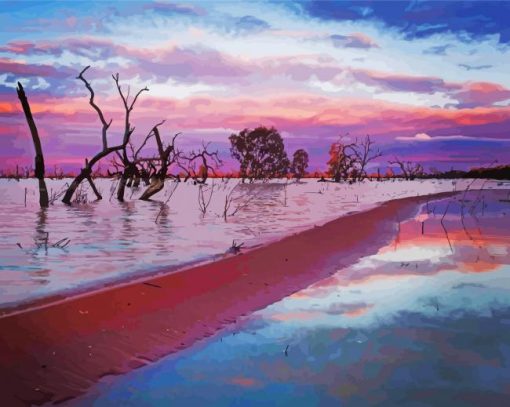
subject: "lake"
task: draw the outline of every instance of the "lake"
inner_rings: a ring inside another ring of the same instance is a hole
[[[32,179],[12,180],[0,179],[0,231],[0,307],[7,307],[52,295],[86,290],[93,287],[180,267],[190,263],[211,260],[226,253],[234,241],[252,247],[327,221],[351,212],[364,210],[389,199],[463,189],[472,183],[471,188],[504,188],[505,184],[480,180],[440,180],[369,182],[350,184],[317,183],[315,179],[307,179],[300,183],[280,181],[263,184],[239,185],[237,180],[210,180],[204,191],[204,200],[210,202],[205,215],[200,211],[198,199],[199,187],[190,182],[175,184],[168,181],[164,189],[151,203],[137,200],[143,189],[126,190],[126,202],[120,203],[110,196],[117,181],[108,179],[97,179],[97,184],[105,199],[91,202],[93,195],[86,185],[81,194],[86,203],[66,206],[58,200],[46,210],[38,208],[37,181]],[[52,196],[62,190],[69,180],[47,180],[47,186]],[[233,199],[228,214],[237,213],[224,219],[225,198],[230,194]],[[52,246],[62,239],[71,239],[65,249]],[[165,204],[176,185],[175,192]]]
[[[355,264],[261,310],[242,318],[213,337],[203,340],[188,349],[121,376],[106,376],[84,397],[68,403],[74,406],[287,406],[504,406],[510,397],[510,204],[507,191],[469,192],[465,198],[445,199],[424,205],[414,218],[401,222],[395,238],[372,255],[361,259]]]

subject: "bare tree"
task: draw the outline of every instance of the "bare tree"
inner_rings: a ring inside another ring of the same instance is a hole
[[[197,184],[205,184],[211,172],[215,177],[217,175],[215,170],[221,166],[222,162],[218,155],[218,151],[210,152],[209,147],[210,143],[207,144],[202,144],[202,148],[198,152],[192,151],[189,156],[184,157],[187,162],[187,167],[183,167],[181,166]],[[197,169],[197,161],[198,163],[198,172]]]
[[[116,85],[120,97],[123,103],[125,113],[124,116],[124,124],[125,122],[122,149],[122,156],[118,150],[116,153],[121,160],[124,167],[119,183],[117,191],[117,198],[120,202],[124,201],[124,196],[126,185],[129,179],[131,179],[136,175],[137,171],[136,163],[129,159],[127,153],[127,147],[129,144],[131,135],[134,133],[135,128],[131,126],[130,119],[131,112],[132,112],[138,98],[142,93],[150,90],[146,87],[139,90],[131,101],[129,101],[129,95],[130,91],[129,87],[126,95],[125,95],[119,82],[119,74],[117,73],[112,77]]]
[[[142,145],[135,154],[136,162],[142,163],[143,162],[148,162],[151,167],[155,170],[149,186],[144,192],[140,198],[142,200],[149,200],[154,195],[163,189],[168,170],[170,166],[178,161],[180,154],[176,149],[175,144],[176,138],[181,134],[179,133],[175,134],[170,144],[166,146],[163,144],[158,127],[165,122],[161,122],[154,126]],[[147,159],[138,159],[137,157],[139,153],[148,140],[153,136],[155,137],[158,149],[159,158]],[[159,161],[160,168],[156,170],[154,162]]]
[[[356,143],[353,149],[353,152],[357,159],[358,171],[358,176],[360,181],[367,177],[366,168],[369,162],[370,162],[381,156],[382,154],[379,149],[374,149],[374,140],[373,142],[368,134],[364,140],[359,143]]]
[[[90,67],[89,65],[80,72],[77,78],[84,83],[90,94],[89,104],[97,113],[102,125],[102,150],[98,153],[90,160],[86,159],[84,168],[82,168],[79,174],[75,178],[67,190],[62,201],[64,203],[69,205],[76,190],[83,180],[87,180],[95,193],[97,199],[102,199],[101,195],[97,189],[91,177],[93,166],[102,159],[115,152],[124,151],[128,143],[133,130],[130,126],[128,114],[126,117],[126,127],[127,131],[125,131],[122,143],[118,145],[110,147],[108,145],[107,133],[112,121],[107,122],[102,111],[94,101],[95,94],[91,85],[83,76]]]
[[[414,163],[410,161],[402,161],[397,157],[392,161],[387,162],[392,165],[397,165],[400,167],[402,174],[406,180],[413,180],[417,177],[422,176],[424,172],[423,166],[418,163]]]
[[[24,113],[31,133],[33,142],[35,149],[35,177],[38,178],[39,188],[39,199],[40,207],[44,208],[49,206],[49,199],[46,184],[44,179],[45,173],[44,157],[38,132],[35,122],[32,115],[29,103],[24,91],[23,87],[20,82],[18,82],[17,93],[23,108]]]

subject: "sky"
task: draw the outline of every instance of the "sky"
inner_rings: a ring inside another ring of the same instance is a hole
[[[261,125],[276,127],[282,135],[289,155],[301,147],[310,153],[310,170],[325,170],[329,145],[341,137],[346,141],[370,135],[384,154],[375,165],[385,165],[396,157],[419,162],[428,170],[466,169],[495,162],[510,163],[510,82],[508,63],[510,52],[510,2],[460,2],[422,1],[400,2],[303,1],[197,2],[137,1],[0,1],[0,169],[32,164],[34,153],[31,138],[15,90],[17,80],[24,85],[41,136],[47,167],[57,165],[67,170],[79,169],[86,158],[101,150],[101,126],[88,101],[88,93],[76,76],[86,66],[91,66],[86,75],[96,93],[96,101],[113,123],[110,130],[110,145],[119,141],[123,130],[122,105],[111,75],[118,72],[124,91],[129,87],[132,95],[146,85],[149,89],[138,100],[132,115],[134,145],[139,145],[153,125],[165,118],[162,132],[165,139],[180,131],[179,144],[184,149],[196,148],[203,141],[218,149],[228,168],[234,165],[229,157],[228,135]]]

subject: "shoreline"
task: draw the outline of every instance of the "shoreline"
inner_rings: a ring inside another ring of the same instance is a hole
[[[241,316],[262,308],[333,273],[365,256],[373,253],[395,236],[398,222],[410,217],[426,202],[453,196],[459,193],[447,192],[388,201],[366,211],[340,217],[327,223],[238,254],[177,271],[142,277],[134,281],[118,284],[94,291],[10,313],[0,318],[0,341],[2,345],[0,356],[0,397],[10,406],[59,402],[79,396],[103,376],[121,374],[188,347],[197,341],[212,335]]]

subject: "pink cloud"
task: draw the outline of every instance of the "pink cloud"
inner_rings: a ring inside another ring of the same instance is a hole
[[[467,107],[485,105],[491,105],[496,102],[504,101],[510,99],[510,90],[498,84],[487,82],[468,82],[462,86],[462,88],[455,96],[463,106]]]
[[[50,65],[30,64],[22,62],[16,61],[6,58],[0,58],[0,71],[3,73],[8,73],[21,76],[28,76],[51,77],[63,77],[69,74],[61,69],[58,69]]]

